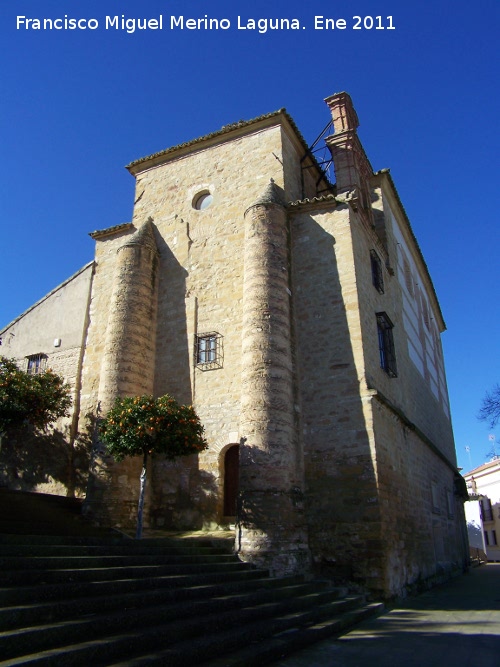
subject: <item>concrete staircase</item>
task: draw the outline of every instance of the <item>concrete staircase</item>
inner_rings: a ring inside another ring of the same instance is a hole
[[[149,665],[219,667],[265,665],[323,638],[341,633],[365,617],[381,610],[382,604],[366,604],[362,598],[320,581],[306,581],[298,576],[274,580],[266,573],[238,560],[227,540],[210,537],[170,537],[137,541],[116,535],[97,536],[0,533],[0,665],[74,666]]]

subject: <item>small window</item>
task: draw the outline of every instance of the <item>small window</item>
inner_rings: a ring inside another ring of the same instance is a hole
[[[481,518],[483,521],[493,521],[494,519],[492,506],[491,501],[488,497],[482,497],[480,500],[480,510]]]
[[[432,506],[432,510],[435,514],[440,512],[440,498],[439,489],[438,485],[434,482],[431,483]]]
[[[371,259],[372,281],[374,286],[380,294],[384,294],[384,283],[383,278],[382,263],[380,258],[377,253],[373,249],[370,252]]]
[[[47,362],[47,356],[43,354],[38,354],[27,357],[27,361],[26,372],[31,375],[36,375],[41,373],[45,371]]]
[[[222,335],[216,332],[196,334],[195,341],[195,352],[196,366],[204,370],[208,370],[218,368],[222,368],[223,364],[223,358]]]
[[[194,197],[192,205],[197,210],[204,210],[208,208],[213,202],[213,197],[211,193],[207,190],[199,193]]]
[[[489,546],[489,540],[488,531],[485,530],[484,533],[484,538],[486,547],[487,546]]]
[[[409,263],[406,257],[403,257],[403,261],[404,275],[406,287],[410,295],[414,298],[414,286]]]
[[[376,313],[377,323],[380,360],[380,366],[389,376],[393,378],[397,377],[397,370],[395,354],[395,350],[393,336],[393,325],[386,313]]]
[[[492,530],[491,532],[492,540],[492,545],[497,545],[497,541],[496,530]]]

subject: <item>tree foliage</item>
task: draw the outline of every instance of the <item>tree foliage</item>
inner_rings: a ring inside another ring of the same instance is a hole
[[[168,394],[156,399],[151,396],[142,396],[117,398],[112,408],[99,424],[99,432],[108,452],[118,461],[128,456],[136,456],[155,452],[163,454],[169,459],[201,452],[208,446],[203,434],[204,428],[192,406],[181,405]]]
[[[142,454],[143,462],[141,475],[137,519],[136,538],[141,539],[142,529],[148,455],[152,453],[162,453],[169,459],[201,452],[209,446],[203,436],[204,428],[192,406],[181,405],[173,398],[168,395],[155,399],[147,394],[142,396],[117,398],[112,408],[99,424],[99,432],[108,452],[118,461],[128,456],[137,456]]]
[[[0,433],[27,423],[38,429],[43,430],[60,417],[68,416],[71,404],[70,387],[64,383],[63,379],[49,369],[37,374],[31,375],[20,369],[14,360],[1,356],[0,361]]]
[[[496,424],[500,421],[500,385],[498,384],[489,392],[487,392],[482,402],[481,408],[479,412],[478,417],[480,420],[489,422],[490,427],[494,428]]]

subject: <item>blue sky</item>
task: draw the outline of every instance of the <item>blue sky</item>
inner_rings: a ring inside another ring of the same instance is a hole
[[[0,4],[1,91],[0,112],[1,151],[0,328],[93,258],[93,243],[87,233],[131,219],[134,181],[123,166],[135,159],[219,129],[223,125],[286,107],[310,144],[330,119],[323,98],[342,89],[350,92],[360,119],[360,136],[374,169],[390,168],[433,278],[448,329],[443,339],[459,466],[469,469],[485,461],[492,444],[488,427],[475,418],[485,391],[500,381],[498,284],[499,208],[498,201],[500,13],[499,1],[426,0],[410,3],[383,0],[256,2],[136,0],[20,0]],[[96,18],[98,30],[16,30],[17,15],[33,18]],[[105,28],[105,16],[164,18],[164,30],[128,32]],[[169,30],[169,16],[200,17],[229,18],[230,30]],[[249,18],[297,18],[306,29],[283,31],[237,30],[237,15],[244,26]],[[353,16],[379,16],[386,29],[391,15],[395,30],[353,30]],[[315,15],[346,19],[346,30],[314,30]],[[495,434],[500,455],[500,425]]]

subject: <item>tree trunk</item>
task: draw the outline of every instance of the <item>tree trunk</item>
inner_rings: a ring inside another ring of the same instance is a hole
[[[140,490],[138,508],[137,520],[136,535],[136,539],[141,539],[142,535],[143,519],[143,513],[145,493],[146,481],[147,461],[148,453],[146,450],[143,455],[143,465],[140,477]]]

